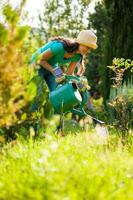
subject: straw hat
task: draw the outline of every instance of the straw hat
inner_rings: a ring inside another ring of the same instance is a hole
[[[80,32],[76,40],[77,43],[90,47],[94,49],[98,48],[97,47],[97,43],[96,45],[97,41],[97,38],[95,34],[90,30],[84,30]]]

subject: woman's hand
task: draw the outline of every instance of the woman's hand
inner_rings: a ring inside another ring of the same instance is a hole
[[[65,81],[65,75],[60,67],[57,67],[53,69],[53,75],[55,76],[55,80],[57,83],[61,83]]]
[[[83,63],[78,66],[78,70],[76,74],[78,76],[83,76],[84,72],[85,72],[85,68]]]

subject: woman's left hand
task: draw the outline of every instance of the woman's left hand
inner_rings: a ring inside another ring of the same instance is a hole
[[[75,74],[78,76],[83,76],[84,72],[84,71],[83,67],[81,67],[77,70],[79,71]]]

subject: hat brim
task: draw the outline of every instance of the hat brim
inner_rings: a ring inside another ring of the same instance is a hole
[[[77,39],[75,39],[75,42],[79,43],[79,44],[89,47],[93,49],[96,49],[98,47],[97,44],[93,44],[89,43],[90,44],[84,43],[82,42]]]

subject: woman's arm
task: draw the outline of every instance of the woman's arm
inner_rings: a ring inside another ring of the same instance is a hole
[[[53,73],[53,69],[52,65],[51,65],[47,62],[48,58],[49,60],[53,55],[50,49],[49,49],[45,51],[42,56],[38,63],[39,64],[46,69],[52,73]]]
[[[82,76],[85,71],[84,63],[82,62],[83,63],[77,62],[79,63],[75,62],[71,62],[69,66],[67,71],[67,75],[72,75],[73,74],[76,67],[78,68],[78,70],[76,74],[76,75],[81,76]]]
[[[42,57],[38,63],[43,67],[49,71],[54,75],[55,79],[56,82],[59,83],[65,80],[65,76],[64,76],[63,72],[60,67],[53,68],[52,65],[51,65],[46,61],[49,59],[53,56],[53,52],[52,54],[51,50],[48,49],[48,50],[43,53]]]
[[[69,65],[69,66],[66,73],[68,75],[72,75],[73,74],[75,69],[77,65],[77,62],[71,62]]]
[[[83,75],[85,71],[85,67],[83,61],[80,63],[79,64],[77,74],[78,76],[82,76]]]
[[[78,62],[71,62],[69,66],[67,71],[67,75],[72,75],[73,74],[76,67],[77,67],[78,71],[77,71],[76,75],[81,76],[82,76],[85,71],[85,67],[83,61],[81,62],[76,63]]]

